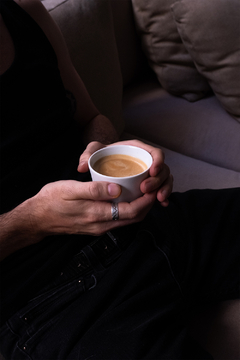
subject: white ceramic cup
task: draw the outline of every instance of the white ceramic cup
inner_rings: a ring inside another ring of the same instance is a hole
[[[133,146],[129,145],[113,145],[101,149],[92,154],[88,162],[89,167],[91,175],[93,181],[105,181],[111,183],[116,183],[120,185],[122,189],[121,195],[117,198],[112,201],[117,202],[130,202],[134,200],[143,195],[140,189],[141,182],[149,176],[149,169],[152,164],[153,160],[151,155],[145,150],[138,147]],[[136,175],[124,177],[115,177],[103,175],[94,170],[94,165],[96,161],[103,157],[116,154],[120,154],[132,156],[141,160],[147,165],[147,169],[140,173]]]

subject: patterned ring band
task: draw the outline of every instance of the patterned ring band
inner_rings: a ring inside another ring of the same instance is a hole
[[[118,204],[117,203],[113,203],[112,202],[111,207],[112,220],[118,220],[119,218]]]

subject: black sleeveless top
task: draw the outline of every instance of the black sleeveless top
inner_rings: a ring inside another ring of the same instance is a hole
[[[36,194],[46,183],[62,179],[74,179],[83,180],[83,176],[78,178],[77,168],[79,156],[83,149],[76,130],[67,97],[59,73],[56,55],[51,45],[42,30],[28,14],[12,0],[0,0],[1,8],[1,14],[13,40],[15,48],[15,58],[13,64],[1,77],[1,212],[3,213],[11,209],[26,199]],[[14,253],[0,263],[1,279],[1,310],[0,319],[1,323],[22,306],[52,280],[60,271],[66,262],[83,246],[85,242],[89,242],[89,237],[82,237],[70,236],[51,236],[34,245],[29,246]]]
[[[71,170],[77,168],[79,155],[82,150],[82,146],[76,138],[76,129],[70,110],[70,104],[60,77],[56,55],[50,43],[42,30],[34,20],[20,7],[12,0],[0,0],[2,16],[12,38],[15,48],[15,56],[13,64],[0,78],[1,100],[0,104],[1,128],[1,201],[1,213],[8,211],[26,199],[34,195],[48,182],[73,177]]]

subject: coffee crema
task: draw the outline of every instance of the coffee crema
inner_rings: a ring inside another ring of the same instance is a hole
[[[117,177],[126,177],[136,175],[143,172],[147,169],[147,165],[141,160],[135,157],[127,155],[117,154],[113,154],[115,155],[110,155],[103,157],[96,161],[93,167],[95,171],[101,174],[106,176]]]

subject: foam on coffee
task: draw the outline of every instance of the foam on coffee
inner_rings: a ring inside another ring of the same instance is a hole
[[[147,169],[147,165],[141,160],[135,157],[127,155],[117,154],[113,154],[115,155],[110,155],[103,157],[96,161],[93,167],[97,172],[107,176],[116,177],[124,177],[136,175],[143,172]]]

